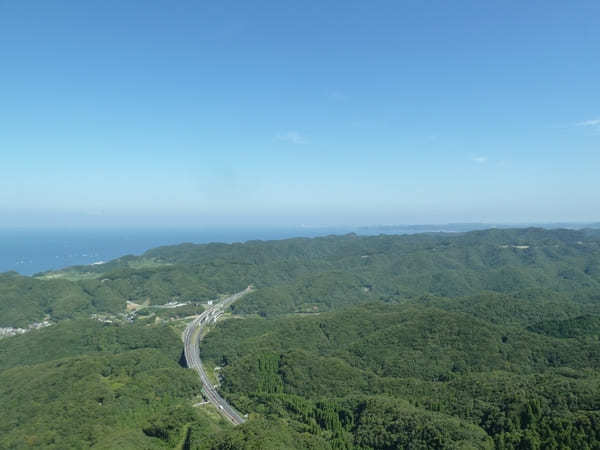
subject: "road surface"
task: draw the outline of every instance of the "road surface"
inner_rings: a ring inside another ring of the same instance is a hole
[[[201,379],[203,387],[203,392],[207,400],[217,408],[218,412],[235,425],[238,425],[246,421],[243,415],[238,412],[221,397],[208,378],[202,364],[199,354],[199,348],[198,344],[201,337],[202,330],[210,323],[214,323],[227,307],[240,298],[251,291],[250,286],[244,290],[235,294],[211,306],[191,322],[186,328],[183,335],[184,345],[184,352],[188,368],[195,369]]]

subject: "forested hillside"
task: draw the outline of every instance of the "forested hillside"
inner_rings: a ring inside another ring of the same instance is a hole
[[[499,229],[458,234],[437,233],[400,236],[365,236],[349,235],[310,239],[301,238],[278,241],[252,241],[242,244],[183,245],[153,249],[138,257],[125,257],[103,265],[83,266],[42,274],[35,278],[23,277],[13,273],[0,276],[0,326],[23,326],[48,316],[58,320],[104,312],[116,314],[125,311],[125,302],[163,304],[170,301],[203,302],[223,293],[239,291],[252,283],[257,289],[249,298],[235,306],[235,313],[257,313],[264,316],[300,312],[316,312],[376,300],[395,302],[424,295],[443,297],[469,296],[485,291],[539,296],[547,301],[568,299],[575,302],[580,313],[596,312],[600,293],[600,232],[592,231],[526,229],[506,230]]]
[[[404,448],[408,443],[438,448],[454,445],[459,437],[463,444],[482,448],[491,445],[484,437],[491,437],[499,448],[598,448],[600,441],[600,345],[595,329],[580,328],[579,339],[554,338],[517,327],[496,325],[472,315],[416,305],[371,305],[307,317],[233,320],[222,323],[203,343],[201,353],[214,364],[223,366],[223,388],[233,402],[244,410],[258,411],[268,416],[288,418],[294,427],[325,435],[340,447]]]
[[[189,449],[300,448],[329,449],[462,448],[536,449],[541,448],[600,449],[600,235],[597,231],[547,230],[530,228],[449,234],[439,233],[404,236],[342,236],[235,244],[181,245],[160,248],[100,265],[72,267],[27,278],[14,273],[0,274],[0,326],[24,326],[48,317],[52,326],[0,340],[0,448],[182,448]],[[202,303],[251,286],[256,289],[234,304],[229,314],[208,333],[201,344],[201,355],[224,396],[241,411],[249,413],[249,422],[233,429],[208,406],[191,406],[201,401],[200,384],[195,373],[181,367],[182,346],[179,336],[189,317],[203,310]],[[175,301],[178,307],[151,309]]]
[[[169,448],[168,442],[174,443],[182,439],[183,427],[195,420],[195,415],[190,400],[201,394],[195,373],[183,369],[178,363],[181,352],[180,341],[173,331],[165,327],[142,327],[107,324],[87,320],[73,322],[67,321],[55,326],[23,335],[0,340],[0,448],[137,448]],[[171,416],[172,426],[169,436],[154,436],[151,431],[154,423]]]

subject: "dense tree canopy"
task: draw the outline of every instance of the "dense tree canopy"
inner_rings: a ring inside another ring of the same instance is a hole
[[[0,326],[25,326],[48,316],[53,326],[0,340],[0,448],[62,448],[307,449],[478,448],[521,449],[561,448],[600,449],[600,234],[596,231],[518,229],[449,234],[437,233],[406,236],[339,236],[237,244],[179,245],[151,250],[140,256],[129,256],[101,265],[74,267],[27,278],[14,273],[0,274]],[[243,289],[251,283],[256,289],[232,306],[233,318],[218,323],[201,342],[201,356],[224,396],[251,420],[233,429],[211,407],[199,406],[201,385],[195,373],[181,367],[182,346],[178,334],[185,323],[180,318],[203,311],[202,302]],[[143,305],[133,323],[124,320],[127,302]],[[148,307],[175,301],[186,304],[174,309]],[[89,319],[94,314],[110,316],[112,322]]]

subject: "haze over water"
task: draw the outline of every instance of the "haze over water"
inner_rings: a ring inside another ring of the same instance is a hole
[[[75,265],[84,265],[102,261],[106,261],[129,254],[140,254],[149,249],[157,246],[179,244],[185,242],[201,243],[216,242],[230,243],[258,239],[264,240],[303,236],[313,236],[327,234],[333,230],[301,228],[297,228],[245,229],[239,228],[203,229],[199,230],[137,229],[116,230],[112,229],[22,230],[0,230],[0,272],[16,271],[24,275],[30,275],[40,272]]]
[[[0,229],[0,272],[15,271],[25,276],[74,265],[84,265],[107,261],[129,254],[139,255],[149,249],[164,245],[173,245],[189,242],[199,244],[213,242],[231,243],[252,240],[269,240],[299,237],[313,237],[354,232],[361,235],[386,234],[410,234],[426,232],[458,232],[497,227],[510,227],[516,225],[502,224],[465,223],[461,224],[402,225],[389,226],[377,225],[366,227],[347,226],[327,227],[221,227],[190,229],[138,229],[134,228],[120,229]],[[546,228],[576,228],[592,227],[597,228],[599,224],[571,223],[558,223],[554,224],[516,224],[520,226],[542,226]]]

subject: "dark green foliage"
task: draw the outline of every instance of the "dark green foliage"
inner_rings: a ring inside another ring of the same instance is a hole
[[[301,359],[301,367],[315,367],[311,370],[324,370],[318,358],[335,358],[331,363],[337,366],[345,363],[357,368],[367,368],[380,377],[415,377],[433,380],[447,379],[459,372],[489,370],[514,370],[530,372],[565,365],[572,367],[598,367],[600,363],[600,349],[596,345],[554,339],[515,328],[498,326],[462,313],[454,313],[431,308],[421,308],[411,305],[394,305],[373,304],[338,312],[309,317],[272,320],[249,319],[225,322],[203,340],[202,351],[206,358],[212,358],[218,363],[239,364],[240,375],[252,369],[257,354],[270,351],[281,355],[280,370],[284,376],[290,359]],[[340,372],[336,369],[330,376]]]
[[[325,450],[333,448],[328,441],[316,435],[295,430],[281,420],[273,419],[269,420],[255,419],[234,429],[214,435],[206,435],[203,429],[198,430],[192,426],[186,449],[192,450],[259,450],[304,449]]]
[[[238,313],[255,313],[268,316],[291,312],[317,312],[374,300],[399,301],[424,295],[443,297],[480,296],[481,292],[505,294],[506,299],[534,298],[529,305],[512,304],[522,310],[520,319],[540,320],[536,313],[547,311],[546,305],[557,311],[557,304],[571,303],[570,312],[574,313],[599,312],[597,300],[600,287],[600,271],[596,270],[600,247],[596,235],[590,236],[580,231],[525,229],[521,230],[491,230],[454,235],[439,234],[360,237],[353,235],[305,240],[293,240],[261,243],[263,252],[282,262],[276,265],[261,262],[261,267],[269,268],[269,279],[265,278],[259,269],[252,280],[260,289],[232,308]],[[220,253],[225,260],[246,260],[251,249],[260,245],[253,243],[235,247],[219,246]],[[181,249],[190,261],[205,258],[208,248],[187,246]],[[178,261],[172,249],[159,249],[151,255],[160,259],[163,250],[168,261]],[[306,245],[292,258],[284,250],[302,243]]]
[[[492,448],[492,441],[481,428],[457,419],[433,412],[428,412],[414,407],[403,401],[394,401],[390,399],[373,398],[361,402],[356,405],[356,423],[354,429],[356,445],[363,448],[389,449],[394,448],[429,449],[465,448]]]
[[[600,339],[600,316],[583,315],[572,319],[556,320],[549,320],[538,323],[528,328],[532,331],[560,338],[578,338],[589,337],[597,340]]]
[[[544,448],[556,441],[556,448],[597,448],[597,419],[600,409],[600,346],[593,342],[548,337],[513,326],[496,325],[464,313],[451,312],[417,304],[395,305],[372,304],[321,315],[264,320],[258,318],[223,322],[203,341],[202,352],[205,358],[223,365],[223,388],[231,400],[242,409],[273,417],[288,418],[296,429],[327,437],[335,448],[490,448],[493,441],[499,448]]]
[[[149,436],[158,438],[174,446],[181,440],[181,428],[182,424],[187,424],[195,421],[196,415],[191,408],[179,405],[168,409],[163,409],[156,414],[150,419],[148,424],[143,428],[143,432]]]
[[[144,326],[112,324],[89,320],[80,320],[64,321],[56,325],[27,333],[23,335],[7,338],[0,340],[0,370],[18,365],[33,364],[66,357],[96,352],[118,353],[129,350],[145,348],[154,348],[174,361],[178,361],[181,351],[181,341],[172,330],[165,326],[149,327]]]
[[[32,322],[48,314],[57,319],[98,312],[123,312],[125,302],[162,304],[173,300],[199,302],[214,298],[221,293],[238,291],[253,283],[258,290],[233,307],[236,313],[255,313],[265,316],[294,312],[319,312],[373,300],[396,301],[428,295],[450,297],[478,295],[483,291],[525,296],[536,290],[550,304],[566,299],[574,304],[575,313],[600,313],[597,307],[600,287],[600,237],[596,233],[568,230],[530,229],[490,230],[456,234],[443,233],[397,236],[334,236],[312,239],[290,239],[278,241],[252,241],[242,244],[179,245],[151,250],[139,257],[127,257],[102,265],[71,268],[67,271],[97,278],[71,282],[58,279],[35,280],[5,273],[0,280],[0,325],[15,326]],[[18,304],[18,313],[8,313]],[[60,277],[60,271],[50,275]]]
[[[583,304],[571,300],[567,294],[559,293],[543,289],[532,289],[509,294],[485,291],[472,296],[452,298],[425,296],[412,300],[415,304],[434,307],[450,311],[467,313],[475,317],[500,325],[526,326],[536,324],[545,319],[566,319],[577,316],[586,311],[593,311],[598,310],[597,304]]]
[[[123,448],[163,448],[164,438],[154,439],[146,436],[142,431],[156,427],[160,417],[169,417],[167,441],[171,442],[186,423],[194,420],[194,413],[188,409],[177,415],[172,414],[178,404],[199,393],[200,388],[194,373],[178,367],[175,362],[153,349],[128,351],[117,355],[96,354],[58,360],[33,366],[14,367],[0,373],[0,448],[88,448],[94,445],[110,449],[118,441]],[[124,446],[122,442],[131,440],[131,445]]]
[[[201,387],[196,374],[179,366],[178,359],[181,352],[181,340],[169,327],[107,324],[91,320],[63,321],[57,325],[0,341],[0,448],[113,448],[136,449],[171,448],[183,442],[187,428],[192,423],[206,421],[191,408],[191,399],[199,395]],[[221,429],[213,427],[213,433]]]
[[[69,269],[70,279],[33,279],[12,274],[0,275],[0,325],[25,325],[48,314],[60,323],[51,327],[0,341],[0,448],[59,448],[312,449],[475,448],[523,449],[562,448],[599,449],[600,439],[600,233],[587,231],[525,229],[403,236],[345,236],[236,244],[182,245],[151,250],[141,257],[126,257],[104,265]],[[123,312],[126,301],[159,305],[173,300],[193,302],[182,308],[141,310],[139,316],[154,314],[168,319],[202,311],[200,302],[243,289],[252,283],[257,289],[232,306],[239,319],[221,322],[201,342],[202,359],[219,367],[221,391],[239,410],[250,413],[250,421],[235,429],[191,406],[201,387],[194,372],[178,367],[182,346],[178,336],[167,327],[105,324],[89,320],[63,320],[72,317],[86,317],[95,312]]]
[[[0,327],[23,327],[35,321],[41,321],[47,313],[57,319],[67,318],[79,314],[89,315],[93,310],[90,296],[78,285],[65,280],[40,280],[33,278],[21,276],[13,272],[0,274]]]

